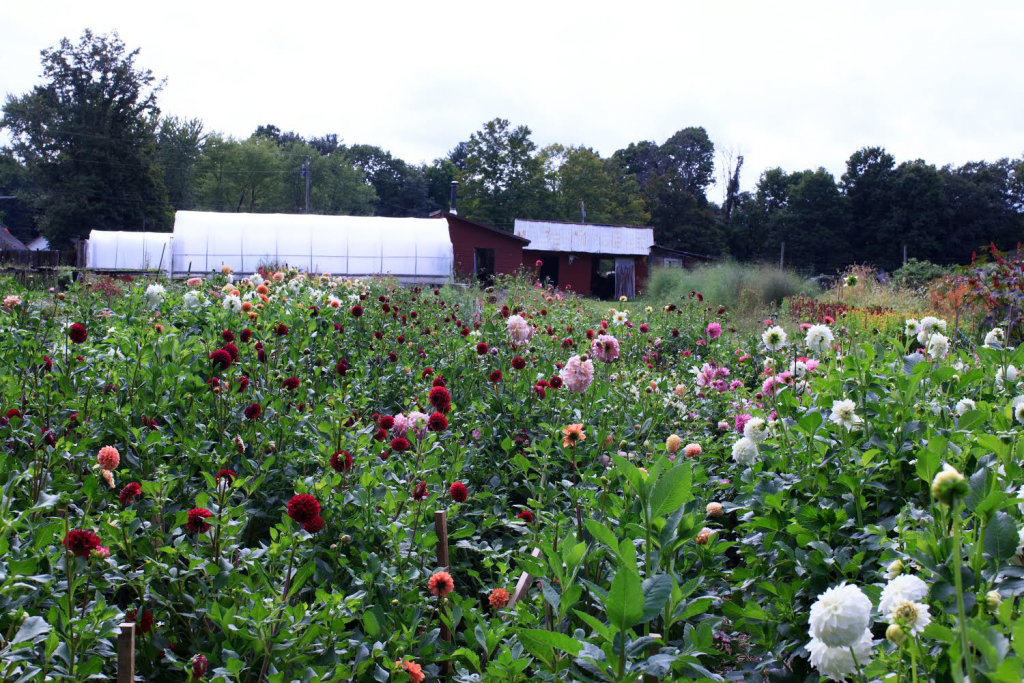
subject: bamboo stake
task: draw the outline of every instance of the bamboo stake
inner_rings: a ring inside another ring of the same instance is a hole
[[[524,571],[521,575],[518,581],[515,589],[506,608],[511,610],[514,606],[523,596],[529,588],[534,578],[529,573]],[[531,554],[534,558],[540,558],[542,552],[540,548],[534,548]]]

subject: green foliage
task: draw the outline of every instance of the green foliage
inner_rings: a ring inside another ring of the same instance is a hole
[[[947,268],[930,262],[926,260],[920,261],[915,258],[909,258],[906,263],[892,273],[892,281],[899,286],[913,288],[922,287],[931,281],[944,275],[948,272]]]
[[[136,65],[137,50],[129,50],[116,33],[98,36],[87,30],[77,45],[64,38],[58,47],[42,51],[43,83],[22,96],[8,95],[0,124],[12,137],[10,152],[23,165],[32,183],[29,199],[39,213],[38,226],[54,248],[68,249],[75,238],[84,238],[91,229],[163,229],[169,225],[170,212],[161,168],[157,164],[156,130],[160,113],[156,100],[160,85],[150,71]]]
[[[792,270],[783,270],[767,265],[750,265],[728,261],[721,263],[701,266],[693,269],[671,268],[656,268],[651,271],[646,298],[657,303],[673,302],[687,297],[694,291],[702,293],[708,302],[717,306],[726,306],[740,314],[759,312],[771,306],[778,306],[785,297],[801,294],[815,293],[815,287]]]

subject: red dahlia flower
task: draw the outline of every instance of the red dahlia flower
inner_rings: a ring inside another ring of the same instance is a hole
[[[447,430],[448,426],[448,420],[444,415],[438,412],[434,412],[429,416],[427,424],[429,431],[440,432]]]
[[[287,390],[292,391],[296,390],[300,386],[300,381],[298,377],[293,376],[285,379],[282,383],[282,387]]]
[[[225,342],[230,343],[235,341],[235,337],[234,333],[230,330],[223,330],[221,334],[222,340]]]
[[[92,551],[100,546],[100,539],[95,533],[86,530],[76,529],[68,532],[63,541],[65,548],[77,557],[88,557]]]
[[[252,338],[253,334],[251,330],[246,328],[241,331],[240,336],[240,340],[244,343],[248,343]]]
[[[460,482],[454,482],[450,487],[449,494],[454,501],[460,503],[465,502],[468,497],[468,491],[466,486]]]
[[[307,532],[314,535],[324,529],[325,523],[321,516],[317,515],[317,516],[303,524],[303,529]]]
[[[429,401],[435,408],[439,412],[445,414],[449,412],[451,404],[451,396],[448,390],[443,386],[435,386],[429,393]]]
[[[286,325],[282,323],[278,323],[273,329],[274,333],[278,336],[285,336],[289,334],[289,329]]]
[[[488,377],[489,381],[495,384],[501,382],[503,378],[503,373],[499,370],[495,370],[490,373]]]
[[[73,343],[78,344],[85,342],[88,336],[88,332],[84,325],[78,323],[74,323],[69,327],[68,334],[69,338]]]
[[[248,377],[243,375],[237,379],[237,393],[242,393],[249,387],[250,381]]]
[[[437,597],[444,597],[454,591],[454,583],[450,574],[446,571],[438,571],[432,575],[428,581],[428,589],[431,594]]]
[[[344,376],[350,369],[349,363],[346,359],[342,358],[336,365],[335,370],[339,375]]]
[[[122,506],[126,506],[135,500],[135,498],[141,495],[141,485],[136,482],[131,482],[123,487],[119,494],[119,500]]]
[[[151,630],[154,619],[153,613],[149,610],[143,609],[140,617],[138,617],[136,610],[130,610],[125,613],[125,620],[129,622],[135,622],[140,634],[146,634]]]
[[[553,389],[558,389],[563,386],[563,382],[562,378],[558,375],[553,375],[549,381],[549,386]]]
[[[517,519],[522,520],[527,523],[531,523],[534,521],[534,517],[532,513],[528,509],[524,509],[517,515]]]
[[[209,358],[215,370],[219,369],[221,370],[226,369],[232,365],[232,358],[229,352],[223,349],[217,349],[210,353]]]
[[[363,310],[361,306],[357,304],[351,307],[350,312],[353,317],[358,318],[362,316]]]
[[[346,451],[337,451],[330,458],[330,466],[337,472],[341,472],[348,471],[352,468],[354,460],[352,455]]]
[[[390,430],[394,425],[394,416],[382,416],[379,420],[379,426],[381,429]]]
[[[518,356],[513,358],[511,363],[513,368],[517,370],[523,370],[526,366],[526,362],[524,358]]]
[[[486,343],[481,342],[477,344],[476,349],[478,355],[486,355],[489,349]]]
[[[237,362],[239,357],[239,351],[236,345],[232,343],[228,342],[221,349],[225,351],[231,356],[232,362]]]
[[[290,500],[287,505],[287,514],[296,522],[303,525],[319,516],[321,508],[319,503],[312,495],[306,494],[296,494]]]
[[[215,479],[219,482],[222,478],[226,480],[229,485],[237,479],[236,473],[230,469],[224,468],[219,470],[217,474]]]
[[[53,368],[53,362],[48,356],[43,356],[42,363],[42,368],[44,372],[51,372]]]
[[[260,403],[252,403],[244,409],[244,414],[247,419],[251,420],[255,420],[259,418],[262,413],[262,409]]]
[[[410,442],[406,438],[402,437],[392,439],[391,443],[391,447],[393,451],[399,452],[403,452],[408,451],[411,446]]]
[[[185,526],[187,533],[206,533],[213,527],[204,520],[213,516],[209,510],[204,508],[192,508],[187,515],[187,521]]]
[[[414,500],[418,501],[422,501],[428,497],[428,493],[427,486],[426,482],[419,482],[414,486],[413,495]]]

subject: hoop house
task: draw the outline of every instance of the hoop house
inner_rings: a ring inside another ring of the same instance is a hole
[[[389,274],[405,281],[442,282],[450,279],[453,257],[447,221],[436,219],[276,214],[252,214],[178,211],[175,218],[173,248],[173,275],[178,276],[214,271],[227,264],[239,275],[250,275],[262,265],[276,264],[294,267],[307,272],[327,272],[333,275],[363,276]]]
[[[172,233],[114,231],[104,231],[92,230],[88,239],[87,252],[87,267],[98,270],[122,270],[133,271],[160,270],[170,276],[172,268]]]

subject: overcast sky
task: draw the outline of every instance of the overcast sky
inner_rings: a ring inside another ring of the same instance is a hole
[[[865,145],[884,144],[899,160],[923,158],[937,165],[1024,155],[1024,3],[1018,1],[964,2],[611,2],[358,2],[159,2],[47,2],[10,2],[2,11],[4,31],[0,41],[0,92],[20,94],[40,80],[39,50],[91,28],[98,33],[116,29],[129,46],[141,48],[140,63],[168,81],[159,101],[164,113],[203,119],[208,129],[244,137],[264,122],[308,136],[335,132],[347,143],[374,143],[409,161],[431,161],[495,116],[531,126],[537,144],[589,145],[605,156],[635,140],[661,142],[681,127],[704,126],[718,148],[732,148],[746,155],[743,186],[750,189],[763,169],[778,165],[789,171],[822,166],[839,176],[850,153]]]

